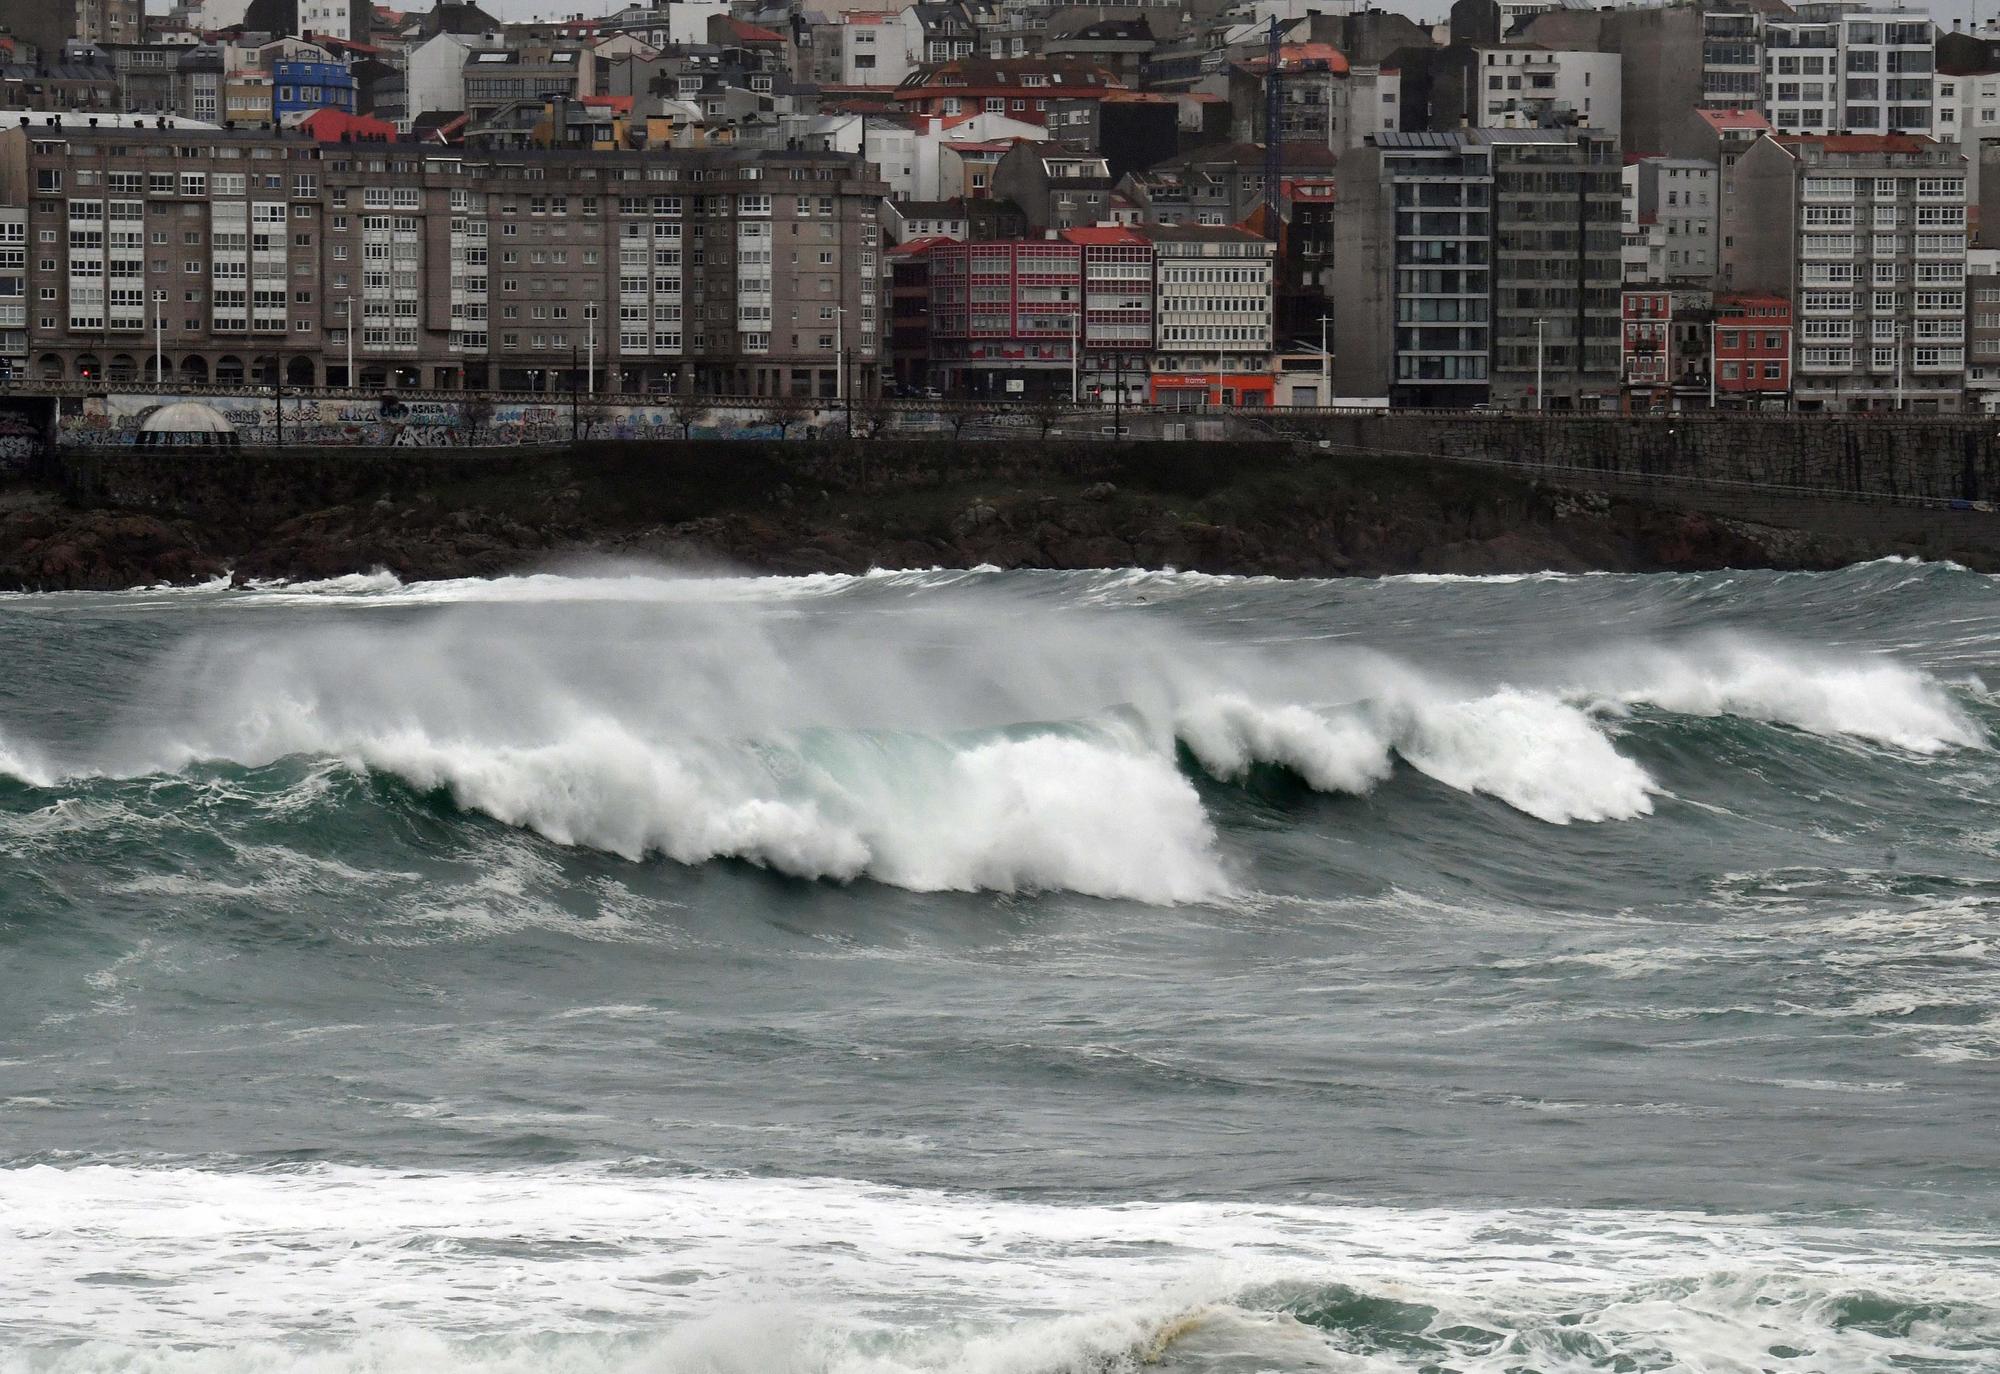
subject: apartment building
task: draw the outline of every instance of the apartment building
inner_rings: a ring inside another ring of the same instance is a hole
[[[1858,0],[1818,0],[1796,6],[1790,15],[1769,17],[1765,24],[1766,114],[1780,132],[1932,133],[1938,129],[1935,66],[1936,27],[1924,13]]]
[[[1022,141],[1015,144],[995,162],[991,182],[993,197],[1011,201],[1022,209],[1031,231],[1058,230],[1087,227],[1106,219],[1114,187],[1107,159],[1100,155],[1071,153],[1061,144]]]
[[[1736,216],[1723,249],[1723,279],[1729,290],[1779,296],[1795,303],[1796,331],[1793,389],[1797,408],[1807,411],[1958,410],[1965,372],[1967,217],[1965,157],[1956,146],[1918,135],[1766,136],[1741,156],[1732,170],[1739,203],[1756,209]]]
[[[1718,109],[1762,110],[1764,94],[1764,11],[1755,5],[1722,3],[1705,4],[1700,10],[1702,53],[1702,105]]]
[[[1966,291],[1969,303],[1967,357],[1967,407],[1984,412],[2000,411],[2000,249],[1978,248],[1968,252]],[[0,310],[6,302],[0,298]]]
[[[911,72],[910,32],[893,12],[852,11],[839,15],[832,26],[838,38],[839,84],[850,86],[895,86],[900,84]]]
[[[917,244],[926,267],[932,379],[953,394],[1112,398],[1121,393],[1127,402],[1145,400],[1155,332],[1155,248],[1148,238],[1125,227],[1103,226],[1068,230],[1056,238],[959,243],[936,239]]]
[[[1003,114],[1045,128],[1051,100],[1061,97],[1068,100],[1101,99],[1108,91],[1124,89],[1122,82],[1105,68],[1074,60],[1015,59],[999,60],[970,56],[914,70],[893,93],[899,110],[946,119],[977,113]],[[906,17],[930,8],[919,4],[904,12]]]
[[[295,58],[272,63],[272,78],[274,85],[273,114],[280,121],[303,116],[321,109],[331,109],[352,115],[356,108],[356,83],[346,64],[338,61]]]
[[[222,86],[225,123],[246,126],[268,126],[274,118],[273,104],[274,88],[269,73],[255,68],[240,68],[227,73]]]
[[[874,386],[880,354],[877,205],[883,186],[854,159],[833,153],[695,150],[636,153],[534,151],[487,154],[426,145],[337,145],[263,131],[166,128],[45,124],[0,131],[0,202],[25,205],[29,369],[47,379],[139,376],[159,350],[168,378],[221,383],[347,384],[359,385],[561,387],[581,371],[601,388],[638,391],[694,387],[717,395],[835,394],[843,364],[857,388]]]
[[[1051,238],[963,243],[934,240],[924,245],[933,380],[951,394],[1112,399],[1186,406],[1271,404],[1272,244],[1242,230],[1196,226],[1096,226],[1067,230]]]
[[[1719,407],[1749,409],[1786,409],[1790,404],[1793,344],[1792,305],[1783,296],[1733,293],[1715,299],[1712,345],[1716,403]]]
[[[1279,51],[1278,139],[1286,144],[1305,143],[1336,150],[1345,149],[1379,126],[1379,115],[1370,102],[1379,99],[1375,81],[1356,81],[1347,56],[1328,42],[1283,43]],[[1227,90],[1232,104],[1232,122],[1247,141],[1262,143],[1271,136],[1266,126],[1270,59],[1264,53],[1232,67]]]
[[[462,70],[463,109],[475,126],[490,120],[504,107],[519,101],[542,101],[552,96],[570,100],[589,93],[583,66],[589,55],[574,49],[532,50],[496,48],[471,50],[465,55]]]
[[[1148,225],[1135,229],[1153,245],[1156,301],[1155,352],[1151,399],[1165,405],[1270,406],[1273,402],[1273,242],[1237,228],[1196,225]]]
[[[1611,409],[1619,403],[1622,170],[1616,140],[1595,130],[1505,130],[1478,131],[1492,150],[1492,392],[1495,402],[1512,407],[1547,409]]]
[[[74,37],[81,42],[95,44],[137,44],[143,40],[143,0],[70,0],[70,4],[48,5],[49,9],[74,8]]]
[[[1647,281],[1709,282],[1718,267],[1720,190],[1717,165],[1694,159],[1643,157],[1627,163],[1623,170],[1628,229],[1657,231],[1648,235]]]
[[[213,124],[221,119],[224,99],[224,65],[221,52],[213,46],[202,46],[189,49],[179,54],[176,61],[175,94],[174,108],[181,116]]]
[[[939,386],[950,394],[1065,398],[1080,391],[1085,322],[1083,308],[1083,246],[1064,238],[965,243],[935,242],[927,251],[932,367]]]
[[[1710,37],[1712,26],[1707,7],[1680,3],[1658,5],[1592,6],[1558,9],[1534,18],[1522,38],[1550,49],[1616,55],[1619,61],[1621,95],[1617,127],[1623,146],[1644,153],[1684,153],[1671,142],[1676,127],[1689,110],[1711,103],[1710,89],[1726,84],[1723,75],[1740,71],[1740,52],[1726,52]],[[1730,108],[1738,102],[1732,97],[1713,102]],[[1712,49],[1717,60],[1712,69],[1707,61]],[[1730,12],[1740,11],[1742,4],[1729,4]]]
[[[1156,328],[1156,248],[1149,236],[1126,227],[1103,226],[1070,230],[1063,238],[1079,246],[1082,253],[1084,322],[1082,327],[1081,394],[1109,403],[1115,398],[1126,404],[1145,401]]]
[[[1468,92],[1473,104],[1471,123],[1484,128],[1536,127],[1558,123],[1582,124],[1616,135],[1621,125],[1622,61],[1619,53],[1554,49],[1532,44],[1473,48],[1476,71],[1474,89]]]
[[[1333,394],[1358,397],[1386,396],[1394,405],[1457,408],[1486,402],[1490,386],[1493,162],[1492,145],[1470,133],[1382,133],[1342,160],[1339,196],[1332,212]]]
[[[1705,408],[1709,378],[1711,326],[1714,316],[1710,293],[1705,289],[1649,284],[1625,289],[1622,300],[1621,370],[1626,410],[1631,413],[1661,413],[1693,405]]]
[[[1948,86],[1956,101],[1955,131],[1941,136],[1957,140],[1968,154],[1968,201],[1977,206],[1981,196],[1982,170],[1979,149],[1987,142],[2000,139],[2000,71],[1939,76],[1941,100],[1945,99],[1942,93]]]
[[[28,298],[26,210],[24,206],[0,205],[0,375],[8,379],[25,376],[27,372],[27,320]]]

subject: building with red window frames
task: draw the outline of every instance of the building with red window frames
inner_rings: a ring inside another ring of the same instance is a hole
[[[1110,397],[1122,383],[1128,400],[1141,396],[1153,344],[1154,250],[1150,240],[1127,228],[1112,226],[1069,230],[1057,238],[964,243],[936,242],[927,249],[931,364],[938,384],[951,395]]]

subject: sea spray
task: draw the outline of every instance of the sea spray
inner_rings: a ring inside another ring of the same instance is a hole
[[[1176,722],[1177,733],[1206,770],[1223,781],[1242,781],[1254,764],[1270,764],[1290,769],[1315,789],[1326,792],[1363,793],[1387,778],[1392,770],[1390,742],[1378,726],[1358,713],[1327,712],[1294,703],[1262,708],[1241,695],[1225,694],[1183,709]]]
[[[1650,812],[1656,784],[1639,765],[1619,754],[1605,734],[1576,709],[1547,696],[1505,689],[1472,700],[1424,703],[1412,709],[1410,722],[1399,743],[1399,753],[1421,771],[1461,791],[1487,793],[1538,819],[1554,823],[1632,819]]]
[[[1727,715],[1785,725],[1816,734],[1875,742],[1922,754],[1986,746],[1985,734],[1935,678],[1886,657],[1832,653],[1736,635],[1704,635],[1680,646],[1611,646],[1575,670],[1574,696],[1624,707],[1646,706],[1672,713],[1703,716]]]
[[[1922,752],[1980,746],[1984,734],[1935,679],[1895,661],[1708,634],[1669,644],[1613,641],[1594,653],[1515,665],[1503,682],[1422,667],[1394,653],[1337,639],[1215,650],[1182,624],[1022,600],[998,574],[967,573],[740,579],[674,575],[627,564],[597,573],[406,586],[382,573],[250,593],[230,602],[261,613],[177,645],[154,668],[146,692],[90,755],[57,765],[20,746],[0,755],[0,768],[36,785],[99,772],[135,777],[218,763],[257,768],[297,755],[391,776],[514,826],[630,859],[743,860],[802,878],[876,880],[915,890],[1069,891],[1152,902],[1204,901],[1230,892],[1226,855],[1196,788],[1172,766],[1177,742],[1217,781],[1239,782],[1257,765],[1287,769],[1323,793],[1365,794],[1392,778],[1399,761],[1460,792],[1484,794],[1545,823],[1634,821],[1650,813],[1663,784],[1619,749],[1609,717],[1635,709],[1733,715]],[[1109,585],[1258,596],[1263,582],[1131,573]],[[333,614],[272,629],[266,614],[304,604]]]

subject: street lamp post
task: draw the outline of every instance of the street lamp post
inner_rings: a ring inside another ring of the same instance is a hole
[[[1536,360],[1535,409],[1539,411],[1544,408],[1544,356],[1545,346],[1544,339],[1545,319],[1538,318],[1535,322],[1537,337]]]
[[[836,400],[844,403],[846,399],[846,385],[845,368],[840,361],[845,355],[844,336],[844,318],[847,308],[843,305],[834,306],[836,327],[835,348],[837,366],[836,393]]]
[[[1123,384],[1122,375],[1123,353],[1114,353],[1114,441],[1122,441],[1124,437],[1122,421]]]
[[[1328,328],[1331,317],[1324,312],[1319,318],[1321,329],[1322,393],[1320,399],[1321,406],[1326,407],[1331,405],[1331,357],[1328,345]]]
[[[1709,326],[1710,342],[1710,353],[1708,361],[1708,392],[1709,411],[1713,412],[1717,407],[1717,376],[1720,364],[1718,340],[1718,322],[1712,319]]]
[[[1072,405],[1076,405],[1080,398],[1080,355],[1083,322],[1081,300],[1072,315],[1071,337]]]
[[[1895,329],[1896,388],[1896,409],[1900,415],[1905,409],[1905,358],[1903,344],[1905,333],[1905,326],[1900,322],[1896,322]]]
[[[355,371],[355,326],[354,297],[350,294],[346,301],[346,387],[351,392],[357,389],[357,381]]]

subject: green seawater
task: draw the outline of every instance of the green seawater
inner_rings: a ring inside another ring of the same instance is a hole
[[[631,564],[407,587],[382,574],[311,584],[0,597],[0,1371],[563,1371],[567,1374],[1066,1374],[1070,1371],[1932,1371],[2000,1370],[2000,578],[1893,560],[1831,573],[1283,581],[1129,571],[728,579]]]

